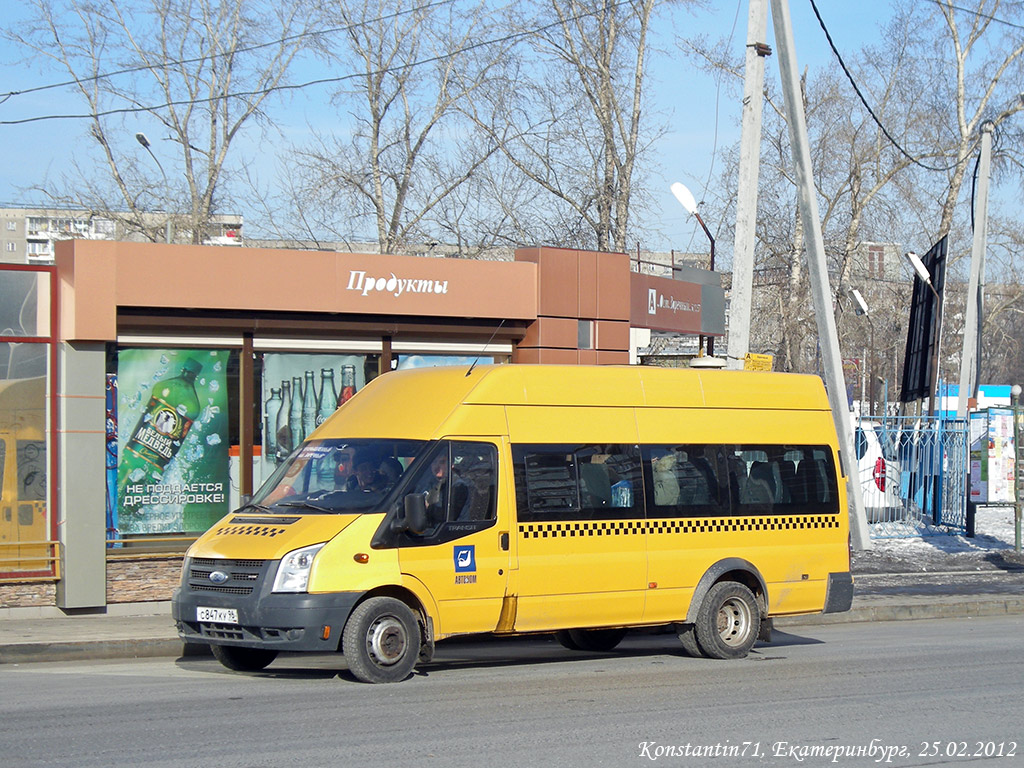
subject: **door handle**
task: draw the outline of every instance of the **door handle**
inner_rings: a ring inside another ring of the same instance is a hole
[[[500,547],[504,552],[509,550],[509,532],[502,532],[500,535]]]

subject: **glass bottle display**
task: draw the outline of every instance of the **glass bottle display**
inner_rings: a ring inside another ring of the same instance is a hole
[[[277,440],[277,419],[282,406],[282,400],[281,389],[271,387],[271,397],[266,401],[265,410],[264,444],[267,457],[275,457],[278,449]]]
[[[282,403],[277,416],[276,427],[276,443],[277,447],[276,460],[281,461],[290,454],[294,446],[291,431],[289,425],[289,412],[291,400],[291,384],[290,380],[284,380],[281,387],[282,397]]]
[[[342,388],[341,399],[341,403],[347,402],[355,393],[356,389],[355,376],[355,367],[352,365],[343,365],[341,369],[341,382]]]
[[[316,416],[316,426],[320,425],[337,409],[338,403],[338,393],[335,385],[334,372],[332,368],[324,368],[320,370],[322,377]]]
[[[314,430],[316,426],[317,404],[317,394],[315,389],[314,370],[307,370],[305,373],[305,379],[302,403],[302,424],[303,440],[311,434]]]
[[[301,377],[293,377],[292,382],[291,397],[288,416],[288,425],[290,430],[292,442],[290,447],[293,449],[299,445],[304,438],[302,427],[303,384]]]

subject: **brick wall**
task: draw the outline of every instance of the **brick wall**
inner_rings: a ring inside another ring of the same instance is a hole
[[[13,608],[47,606],[56,606],[56,582],[12,582],[0,584],[0,608]]]
[[[106,600],[108,604],[137,602],[166,601],[171,599],[172,591],[179,584],[182,555],[174,555],[155,559],[119,560],[108,561],[106,571],[107,575]],[[0,584],[0,608],[10,608],[56,606],[56,582],[9,582]]]
[[[107,564],[107,578],[106,597],[108,603],[118,603],[171,600],[173,589],[179,584],[182,561],[182,555],[163,558],[132,560],[110,560]]]

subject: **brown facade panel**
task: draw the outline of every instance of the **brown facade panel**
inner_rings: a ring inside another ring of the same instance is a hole
[[[630,321],[630,282],[632,274],[628,255],[621,253],[600,253],[600,269],[598,273],[597,298],[598,303],[595,317],[603,319]]]
[[[596,324],[596,346],[598,350],[617,351],[628,351],[630,339],[630,326],[629,321],[600,320]]]
[[[519,344],[520,347],[576,348],[578,344],[578,319],[572,318],[551,317],[541,316],[528,328],[525,336]]]
[[[540,248],[516,250],[516,258],[518,262],[533,262],[538,266],[537,285],[537,311],[539,315],[568,317],[579,317],[578,276],[578,257],[576,251],[561,249]]]
[[[628,351],[611,351],[599,350],[597,354],[597,363],[601,365],[627,365],[630,363]]]
[[[599,317],[598,289],[599,285],[599,271],[603,265],[601,258],[606,255],[590,252],[579,252],[577,257],[578,271],[578,301],[579,313],[578,317],[594,319]]]

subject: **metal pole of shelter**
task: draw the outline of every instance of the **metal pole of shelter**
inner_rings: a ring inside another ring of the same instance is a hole
[[[788,4],[788,0],[771,0],[773,22],[779,54],[780,73],[797,176],[801,219],[807,238],[808,269],[813,298],[826,386],[840,444],[843,449],[848,492],[851,501],[850,518],[851,544],[857,551],[871,548],[862,495],[853,448],[853,430],[846,400],[842,362],[828,276],[826,259],[815,192],[805,118],[803,107]]]

